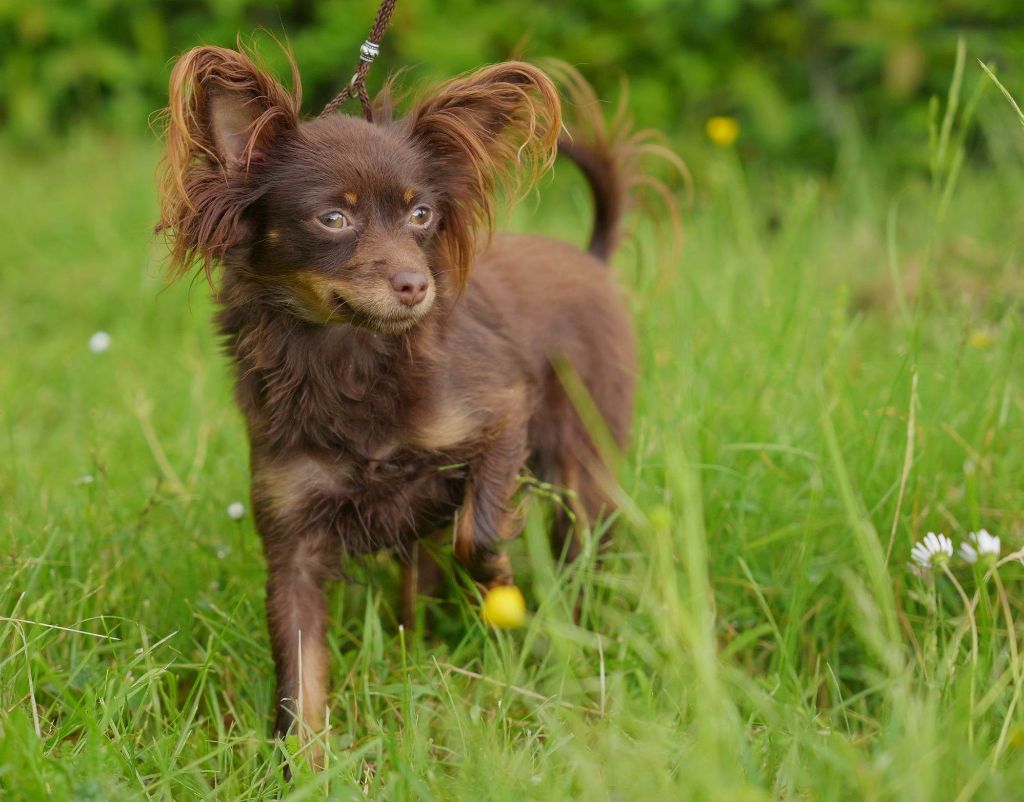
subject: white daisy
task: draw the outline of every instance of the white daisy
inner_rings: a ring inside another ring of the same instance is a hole
[[[108,350],[112,341],[111,337],[106,331],[98,331],[90,337],[89,344],[89,349],[94,353],[102,353]]]
[[[911,556],[916,563],[923,568],[939,567],[947,563],[953,554],[953,548],[952,541],[946,535],[929,532],[924,539],[916,543],[911,550]]]
[[[973,564],[981,557],[987,562],[993,562],[999,557],[1001,550],[1000,537],[989,534],[986,529],[982,529],[975,533],[970,533],[967,540],[961,543],[959,551],[960,556],[967,562]]]
[[[230,504],[227,509],[228,516],[233,520],[241,520],[245,514],[245,507],[243,503],[237,501]]]

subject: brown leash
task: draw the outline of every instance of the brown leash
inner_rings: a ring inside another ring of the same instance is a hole
[[[348,85],[326,105],[320,115],[322,117],[333,113],[353,96],[358,97],[365,118],[372,123],[372,109],[366,87],[366,79],[373,62],[379,53],[381,40],[396,6],[397,0],[382,0],[369,36],[360,48],[360,61],[355,72]]]

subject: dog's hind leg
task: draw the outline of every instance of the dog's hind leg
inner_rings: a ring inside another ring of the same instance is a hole
[[[615,506],[610,494],[611,474],[587,440],[576,437],[570,437],[564,442],[554,480],[556,492],[561,491],[561,497],[554,510],[551,537],[552,550],[556,556],[570,562],[578,557],[582,549],[582,538],[584,533],[613,511]],[[601,538],[609,536],[607,530]]]
[[[543,480],[553,485],[553,490],[559,497],[555,504],[551,530],[551,548],[556,558],[572,562],[579,556],[583,546],[582,539],[591,528],[614,511],[613,489],[615,485],[613,473],[605,463],[581,417],[564,391],[560,387],[550,395],[551,422],[544,432],[538,455],[538,464]],[[613,419],[610,427],[616,440],[626,440],[622,432],[628,428],[628,423]],[[609,534],[606,530],[603,539]]]

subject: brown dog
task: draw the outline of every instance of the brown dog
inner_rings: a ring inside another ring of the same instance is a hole
[[[301,121],[297,75],[289,92],[239,51],[203,46],[183,55],[173,70],[160,227],[169,235],[174,271],[222,265],[219,325],[237,367],[237,401],[245,416],[251,445],[252,505],[268,563],[267,610],[277,674],[276,732],[283,734],[297,717],[306,735],[324,727],[328,664],[324,583],[338,576],[341,555],[390,549],[408,561],[412,543],[454,522],[454,556],[483,588],[512,581],[500,543],[515,532],[510,503],[523,467],[566,489],[575,515],[556,512],[554,543],[571,551],[570,517],[586,523],[611,510],[606,469],[561,380],[563,365],[579,379],[618,445],[627,442],[633,397],[634,357],[630,322],[606,263],[616,244],[638,139],[611,136],[592,118],[589,139],[562,140],[561,148],[589,177],[597,216],[589,253],[541,236],[502,234],[486,242],[497,198],[526,167],[527,184],[554,161],[561,117],[557,88],[540,69],[525,63],[502,63],[454,80],[420,99],[399,120],[379,111],[374,124],[342,114]],[[593,98],[585,84],[573,77],[577,94]]]

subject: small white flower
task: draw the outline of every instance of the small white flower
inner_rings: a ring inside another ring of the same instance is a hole
[[[92,484],[96,479],[91,475],[83,475],[73,480],[73,484],[78,485]]]
[[[991,535],[986,529],[981,529],[976,533],[974,533],[970,536],[977,541],[979,554],[983,555],[990,554],[998,557],[1001,550],[1001,546],[1000,537]]]
[[[227,509],[228,516],[233,520],[241,520],[245,514],[245,507],[243,503],[237,501],[230,504]]]
[[[959,554],[966,562],[973,564],[977,562],[980,556],[988,562],[992,562],[999,557],[1001,550],[1001,544],[999,536],[993,536],[984,528],[975,533],[970,533],[967,541],[961,542]]]
[[[911,556],[915,562],[923,568],[939,567],[945,564],[953,554],[952,541],[946,535],[929,532],[924,539],[916,543],[911,550]]]
[[[91,336],[89,343],[89,348],[92,353],[102,353],[108,350],[112,341],[111,337],[106,331],[98,331]]]

